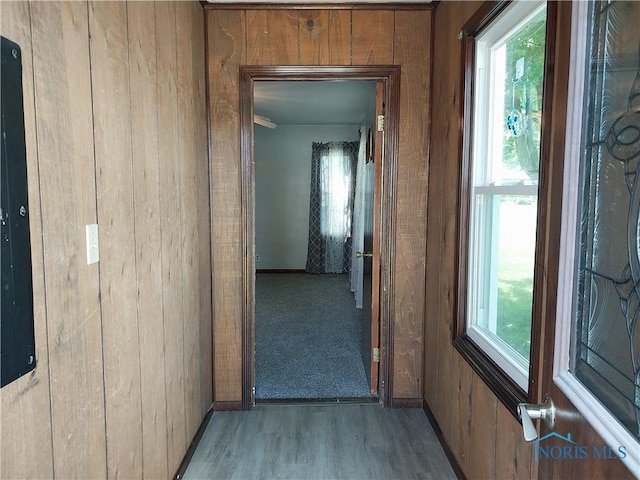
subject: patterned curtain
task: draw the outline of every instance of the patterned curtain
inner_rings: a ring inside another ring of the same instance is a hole
[[[310,273],[348,273],[351,261],[351,236],[356,166],[359,142],[346,142],[312,143],[312,164],[310,198],[309,235],[306,271]]]

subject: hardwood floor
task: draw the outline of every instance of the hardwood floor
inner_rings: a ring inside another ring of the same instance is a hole
[[[184,479],[382,479],[456,479],[455,475],[423,411],[419,409],[385,409],[378,405],[329,405],[259,405],[249,412],[215,412],[212,417],[184,475]]]

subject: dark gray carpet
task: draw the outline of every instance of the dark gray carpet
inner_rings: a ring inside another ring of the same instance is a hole
[[[348,275],[275,274],[256,274],[256,330],[255,335],[256,399],[320,399],[369,397],[370,393],[360,350],[362,326],[348,282]]]

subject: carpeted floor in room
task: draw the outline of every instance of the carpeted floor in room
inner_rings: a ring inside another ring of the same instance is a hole
[[[342,399],[371,397],[366,373],[361,354],[362,318],[361,311],[357,310],[349,286],[349,275],[316,275],[300,273],[258,273],[256,277],[256,313],[255,352],[256,396],[257,400],[278,399]]]

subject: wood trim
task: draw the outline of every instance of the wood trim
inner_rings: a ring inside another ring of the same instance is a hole
[[[381,226],[380,237],[381,241],[380,304],[381,351],[382,358],[386,359],[380,370],[383,405],[388,406],[392,405],[393,391],[394,327],[393,313],[395,309],[396,222],[397,178],[398,154],[400,145],[399,138],[400,112],[400,67],[397,66],[397,75],[389,75],[387,82],[386,95],[385,127],[384,158],[388,159],[383,166],[381,194],[382,210],[380,217]]]
[[[462,31],[464,37],[474,37],[492,21],[510,2],[509,0],[493,0],[491,1],[486,1],[463,26]]]
[[[275,273],[290,274],[294,273],[298,274],[307,273],[306,270],[302,269],[256,269],[256,273]]]
[[[255,319],[255,203],[254,180],[255,176],[253,154],[253,88],[254,82],[251,76],[245,75],[241,66],[240,73],[240,98],[241,176],[241,207],[242,221],[241,232],[242,252],[245,252],[242,261],[242,286],[243,290],[242,315],[242,336],[243,340],[242,357],[242,410],[250,410],[254,404],[255,396],[254,386],[255,382],[254,333]]]
[[[442,447],[447,458],[453,469],[456,476],[459,480],[468,480],[464,473],[454,454],[446,440],[440,427],[434,415],[424,399],[422,403],[422,408]]]
[[[406,3],[393,3],[389,2],[381,3],[364,3],[360,2],[348,3],[280,3],[258,2],[242,3],[238,2],[232,3],[211,3],[204,1],[200,1],[205,10],[221,10],[225,9],[240,10],[327,10],[428,10],[432,10],[436,8],[439,2],[423,3],[416,2]]]
[[[418,398],[393,398],[391,404],[393,408],[421,408],[424,402],[424,399]]]
[[[465,334],[454,339],[453,344],[456,349],[479,376],[496,396],[515,417],[518,418],[517,409],[518,404],[528,400],[527,393],[520,387],[494,362]]]
[[[213,410],[218,411],[239,411],[243,410],[243,406],[241,401],[213,401]]]
[[[393,323],[391,317],[393,311],[395,250],[396,185],[399,137],[400,66],[253,66],[240,66],[240,102],[242,186],[242,251],[246,252],[243,262],[242,366],[242,410],[252,409],[254,401],[253,385],[255,371],[253,345],[255,322],[255,265],[254,174],[252,154],[253,136],[253,82],[259,80],[382,80],[386,83],[385,102],[387,106],[383,169],[381,229],[379,234],[381,239],[381,274],[380,325],[382,341],[380,369],[381,384],[379,390],[383,405],[392,406],[393,338]]]
[[[192,440],[188,448],[182,461],[173,477],[174,480],[179,480],[183,477],[190,462],[196,450],[214,412],[213,405],[207,412]]]

